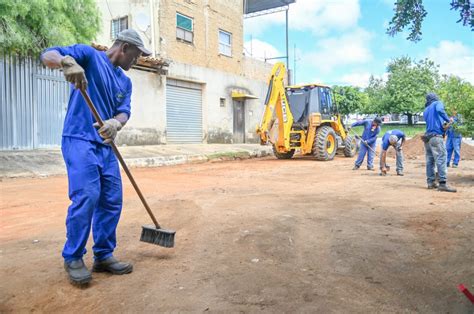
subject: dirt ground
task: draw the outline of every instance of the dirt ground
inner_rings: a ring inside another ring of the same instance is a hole
[[[151,222],[125,177],[125,204],[118,230],[117,257],[134,263],[134,273],[122,276],[95,274],[92,284],[86,290],[70,286],[63,269],[61,250],[65,236],[64,223],[67,205],[67,178],[62,176],[39,179],[10,179],[1,181],[0,288],[0,312],[164,312],[252,312],[361,313],[374,312],[473,313],[474,309],[464,295],[457,291],[457,285],[463,283],[474,293],[474,161],[461,162],[461,168],[448,170],[450,182],[459,189],[455,195],[426,189],[423,160],[406,160],[406,177],[384,176],[363,169],[352,172],[353,159],[338,157],[333,162],[319,162],[304,158],[282,161],[271,158],[147,169],[132,169],[163,226],[177,230],[176,249],[167,249],[140,242],[141,225]],[[93,258],[89,252],[84,259],[90,267]]]

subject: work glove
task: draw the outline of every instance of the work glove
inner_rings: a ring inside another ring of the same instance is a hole
[[[86,90],[88,83],[86,78],[84,69],[75,61],[75,59],[70,56],[66,56],[61,60],[61,64],[63,69],[64,75],[67,81],[75,85],[76,88],[79,89]]]
[[[114,118],[104,121],[104,124],[101,128],[98,122],[97,122],[92,125],[96,128],[98,128],[98,132],[100,136],[104,139],[103,143],[108,144],[112,142],[115,138],[119,130],[120,131],[122,127],[122,126],[121,122]]]

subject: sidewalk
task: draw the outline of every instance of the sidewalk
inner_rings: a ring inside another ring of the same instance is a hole
[[[119,148],[126,162],[129,167],[155,167],[181,164],[234,159],[238,158],[242,159],[267,156],[272,154],[271,146],[262,146],[258,144],[183,144],[180,145],[127,146]],[[66,171],[60,148],[48,150],[12,151],[0,151],[0,178],[31,177],[42,177],[56,175],[66,174]]]

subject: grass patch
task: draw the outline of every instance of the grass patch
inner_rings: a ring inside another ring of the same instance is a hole
[[[217,153],[206,155],[206,157],[210,159],[210,160],[222,158],[246,158],[250,157],[250,153],[248,152],[223,152],[221,153]]]
[[[425,132],[425,125],[415,125],[411,126],[405,125],[384,125],[384,123],[381,127],[381,132],[379,133],[379,137],[382,137],[387,131],[395,129],[402,130],[400,131],[404,132],[407,137],[413,137],[418,134],[421,134]],[[356,134],[361,135],[363,131],[363,127],[361,126],[357,126],[352,129]]]

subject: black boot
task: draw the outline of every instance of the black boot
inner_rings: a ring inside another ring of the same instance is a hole
[[[438,186],[438,191],[451,192],[457,192],[457,190],[456,189],[449,186],[445,183],[440,183],[439,188]]]
[[[352,170],[357,170],[361,167],[360,166],[355,165]]]
[[[436,189],[438,188],[438,184],[435,182],[428,184],[427,188],[430,189]]]
[[[64,261],[64,267],[68,275],[71,282],[71,283],[79,285],[85,285],[89,283],[92,279],[92,277],[91,273],[87,268],[84,263],[82,259],[78,260],[76,260],[69,262]]]
[[[113,257],[110,257],[110,258],[100,261],[95,260],[93,266],[93,271],[96,272],[109,272],[113,274],[119,275],[131,273],[133,271],[133,267],[132,263],[120,262]]]

